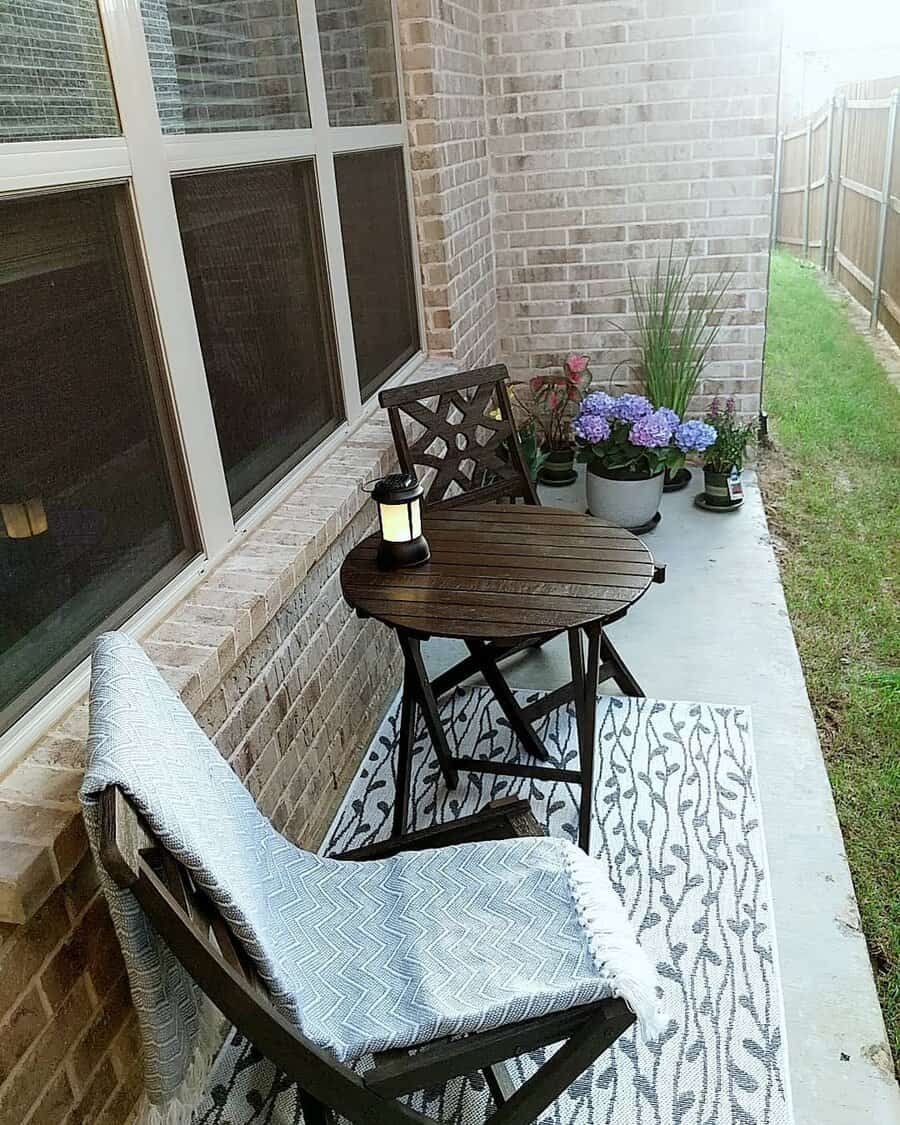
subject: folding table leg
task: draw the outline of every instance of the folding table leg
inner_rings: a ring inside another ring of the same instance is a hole
[[[624,694],[631,697],[644,697],[644,693],[640,685],[628,668],[616,649],[606,635],[601,633],[601,656],[604,662],[610,665],[612,669],[611,676]]]
[[[578,845],[590,855],[590,836],[593,802],[594,768],[596,749],[596,712],[600,662],[601,630],[598,624],[585,627],[588,640],[586,666],[582,649],[581,630],[577,628],[568,630],[571,668],[574,686],[574,696],[581,776],[581,797],[579,811]]]
[[[395,799],[392,833],[396,837],[406,832],[407,812],[409,806],[411,773],[411,763],[415,726],[416,700],[409,669],[405,667],[401,706],[400,732],[396,772]]]
[[[466,644],[485,680],[518,739],[529,753],[540,760],[547,760],[549,756],[546,748],[522,713],[513,693],[498,668],[493,657],[484,642],[467,640]]]
[[[448,788],[455,789],[458,784],[458,773],[452,762],[452,756],[442,726],[438,707],[424,664],[421,653],[421,644],[418,638],[398,628],[397,634],[405,660],[405,684],[408,677],[411,688],[413,688],[435,750],[441,770]]]

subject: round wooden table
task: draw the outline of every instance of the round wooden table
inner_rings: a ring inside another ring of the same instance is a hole
[[[422,527],[431,549],[431,559],[420,567],[383,571],[377,567],[377,533],[359,544],[347,555],[340,574],[344,596],[360,615],[379,619],[396,630],[405,661],[394,834],[404,831],[416,706],[422,712],[447,784],[455,788],[459,768],[581,783],[582,791],[578,843],[588,849],[598,682],[611,677],[628,696],[644,693],[603,632],[603,626],[622,617],[653,583],[664,579],[648,548],[634,534],[591,517],[559,509],[530,505],[490,504],[443,508],[426,513]],[[531,762],[501,763],[451,755],[440,720],[437,700],[475,672],[481,672],[521,743],[532,757],[545,762],[549,755],[531,723],[567,701],[575,702],[581,767],[576,771]],[[500,659],[526,647],[537,646],[564,630],[568,636],[573,681],[525,708],[520,706],[497,666]],[[430,682],[421,656],[421,641],[434,636],[464,640],[470,656]]]

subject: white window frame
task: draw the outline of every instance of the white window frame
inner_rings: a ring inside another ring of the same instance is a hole
[[[297,0],[299,30],[311,124],[309,128],[164,135],[159,119],[139,0],[99,0],[98,6],[123,135],[97,139],[0,143],[0,197],[70,187],[128,183],[147,285],[154,314],[175,433],[185,471],[187,498],[198,530],[200,554],[121,628],[139,637],[149,631],[310,473],[322,464],[377,408],[377,392],[365,402],[361,400],[334,168],[335,154],[386,148],[401,148],[404,160],[420,348],[383,386],[403,384],[423,361],[426,335],[402,80],[396,0],[390,0],[400,120],[397,124],[331,127],[314,0]],[[235,522],[218,445],[208,439],[216,432],[172,191],[173,174],[306,158],[315,163],[345,420]],[[77,701],[87,688],[90,664],[86,659],[0,737],[0,778],[23,756],[34,742]]]

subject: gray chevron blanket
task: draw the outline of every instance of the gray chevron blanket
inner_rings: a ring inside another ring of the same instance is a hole
[[[205,889],[259,969],[279,1010],[313,1042],[350,1064],[375,1051],[412,1045],[432,1038],[482,1030],[617,994],[628,1001],[650,1037],[663,1029],[654,972],[639,947],[619,899],[598,865],[570,844],[549,838],[476,843],[361,864],[320,857],[295,847],[272,828],[236,776],[138,646],[123,634],[101,636],[93,652],[87,769],[80,798],[96,859],[99,832],[97,797],[108,785],[118,785],[129,795],[159,839]],[[131,893],[117,888],[97,864],[126,961],[143,1039],[146,1081],[145,1122],[187,1123],[217,1041],[214,1012],[150,925]]]

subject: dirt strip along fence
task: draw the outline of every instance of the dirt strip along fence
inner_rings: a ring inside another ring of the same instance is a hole
[[[900,140],[897,135],[900,77],[856,83],[840,88],[821,109],[779,133],[777,145],[772,240],[834,275],[870,313],[870,327],[880,324],[900,344]]]

